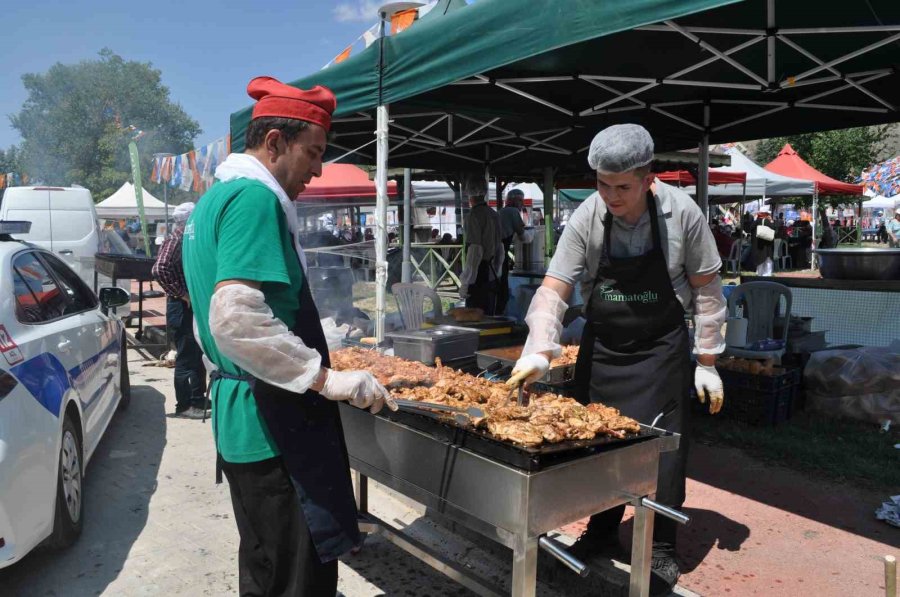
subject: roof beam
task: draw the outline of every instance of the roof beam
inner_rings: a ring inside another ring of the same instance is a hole
[[[859,26],[837,27],[803,28],[787,28],[779,29],[778,33],[783,35],[812,34],[829,34],[852,33],[872,33],[900,31],[900,25],[880,25],[876,26]]]
[[[801,80],[821,71],[837,65],[862,55],[900,39],[900,33],[888,37],[850,53],[822,64],[814,68],[784,80],[779,84],[782,88],[791,86],[792,82]]]
[[[890,111],[885,108],[881,108],[828,104],[802,103],[798,103],[793,107],[802,108],[829,109],[834,110],[856,112],[881,113],[886,113]]]
[[[686,30],[678,24],[671,20],[667,20],[664,24],[677,31],[704,49],[714,54],[724,61],[740,71],[764,87],[768,86],[767,81],[725,53],[719,50],[710,44],[704,41],[692,33]]]
[[[708,27],[700,27],[684,26],[683,29],[691,33],[731,35],[750,36],[765,36],[765,30],[732,28]],[[635,28],[635,30],[640,31],[666,32],[671,33],[675,31],[665,25],[653,24]]]
[[[826,66],[825,62],[790,39],[783,35],[777,35],[777,38],[784,43],[820,66]],[[853,87],[890,110],[895,110],[894,106],[852,79],[846,78],[846,82]],[[826,69],[843,79],[843,74],[837,69],[829,65]]]
[[[572,111],[564,108],[547,100],[545,100],[539,97],[498,81],[489,79],[483,75],[476,75],[476,78],[487,81],[497,87],[508,91],[515,94],[562,113],[572,117],[576,114]]]
[[[722,130],[753,120],[784,110],[789,108],[789,104],[785,103],[783,105],[775,107],[765,111],[718,126],[711,129],[714,132]]]
[[[813,101],[851,88],[853,86],[849,83],[846,83],[845,85],[810,96],[802,99],[797,102],[797,104],[801,104]],[[887,73],[873,74],[856,82],[862,84],[887,76],[891,72],[885,72]]]
[[[476,134],[485,128],[490,127],[495,123],[500,120],[500,117],[495,117],[487,122],[482,124],[478,127],[467,133],[456,140],[453,144],[457,145],[472,136]]]
[[[435,120],[419,131],[415,133],[405,141],[402,142],[391,150],[395,150],[414,139],[418,137],[423,136],[425,132],[436,126],[442,122],[450,116],[447,114],[443,114]],[[443,142],[442,145],[446,145]]]
[[[342,159],[354,153],[356,153],[368,159],[375,159],[370,154],[366,154],[360,151],[359,150],[374,142],[374,138],[373,140],[362,145],[354,149],[349,148],[338,144],[333,142],[329,142],[328,145],[329,145],[346,152],[346,153],[332,161],[337,161],[338,159]]]
[[[650,109],[655,112],[668,117],[694,129],[702,132],[705,130],[703,126],[699,125],[679,116],[673,114],[656,106],[651,106]]]

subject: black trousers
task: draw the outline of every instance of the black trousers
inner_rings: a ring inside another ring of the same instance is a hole
[[[184,301],[168,296],[166,316],[171,336],[175,344],[176,354],[174,373],[174,382],[176,398],[176,410],[181,411],[193,406],[199,408],[204,408],[206,387],[206,371],[202,361],[202,352],[193,334],[192,326],[193,322],[192,310]]]
[[[243,597],[334,597],[337,591],[338,561],[321,562],[314,546],[299,499],[281,457],[258,462],[241,464],[223,462],[223,471],[229,483],[235,517],[240,536],[239,559],[239,594]]]
[[[476,280],[468,289],[469,294],[466,300],[466,307],[471,308],[479,308],[483,310],[486,315],[497,315],[498,295],[499,284],[497,280],[493,280],[491,262],[489,261],[482,261],[478,268]]]

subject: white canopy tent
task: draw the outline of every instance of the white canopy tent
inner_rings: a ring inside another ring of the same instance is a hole
[[[134,184],[126,181],[116,192],[95,206],[98,219],[116,219],[136,217],[139,215]],[[161,220],[166,218],[165,204],[144,189],[142,195],[146,220]],[[175,206],[169,204],[169,210],[170,216]]]
[[[730,184],[709,185],[709,196],[742,197],[808,196],[814,193],[815,182],[787,177],[767,170],[736,149],[732,149],[727,152],[731,158],[731,165],[711,169],[726,172],[746,172],[746,185],[734,183]],[[691,186],[684,189],[691,194],[696,194],[696,187]]]
[[[892,197],[884,197],[867,188],[864,193],[869,198],[864,200],[862,205],[863,209],[882,209],[891,210],[900,207],[900,195]]]

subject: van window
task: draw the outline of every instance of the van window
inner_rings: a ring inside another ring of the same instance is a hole
[[[32,251],[17,256],[13,262],[14,291],[16,300],[16,315],[18,320],[23,323],[39,323],[56,319],[64,314],[67,301],[65,295],[56,284],[53,278]]]
[[[53,239],[54,243],[59,242],[67,242],[78,241],[90,236],[96,225],[95,221],[91,212],[87,211],[77,211],[61,210],[51,212]]]

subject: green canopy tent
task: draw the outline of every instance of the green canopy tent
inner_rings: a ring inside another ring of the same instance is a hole
[[[492,173],[541,179],[552,185],[554,175],[583,172],[589,143],[596,130],[618,122],[638,122],[649,129],[661,151],[699,146],[701,160],[698,201],[706,209],[706,154],[709,143],[899,121],[900,75],[896,67],[900,37],[900,3],[892,0],[828,4],[804,0],[776,4],[775,0],[689,0],[685,1],[637,0],[632,2],[481,0],[452,11],[448,2],[398,35],[386,36],[351,58],[292,83],[305,89],[317,83],[331,87],[339,98],[332,157],[377,165],[376,186],[385,189],[389,151],[391,165],[450,172],[489,169]],[[233,148],[239,152],[250,115],[249,107],[231,116]],[[385,244],[383,227],[378,227],[379,246]]]

